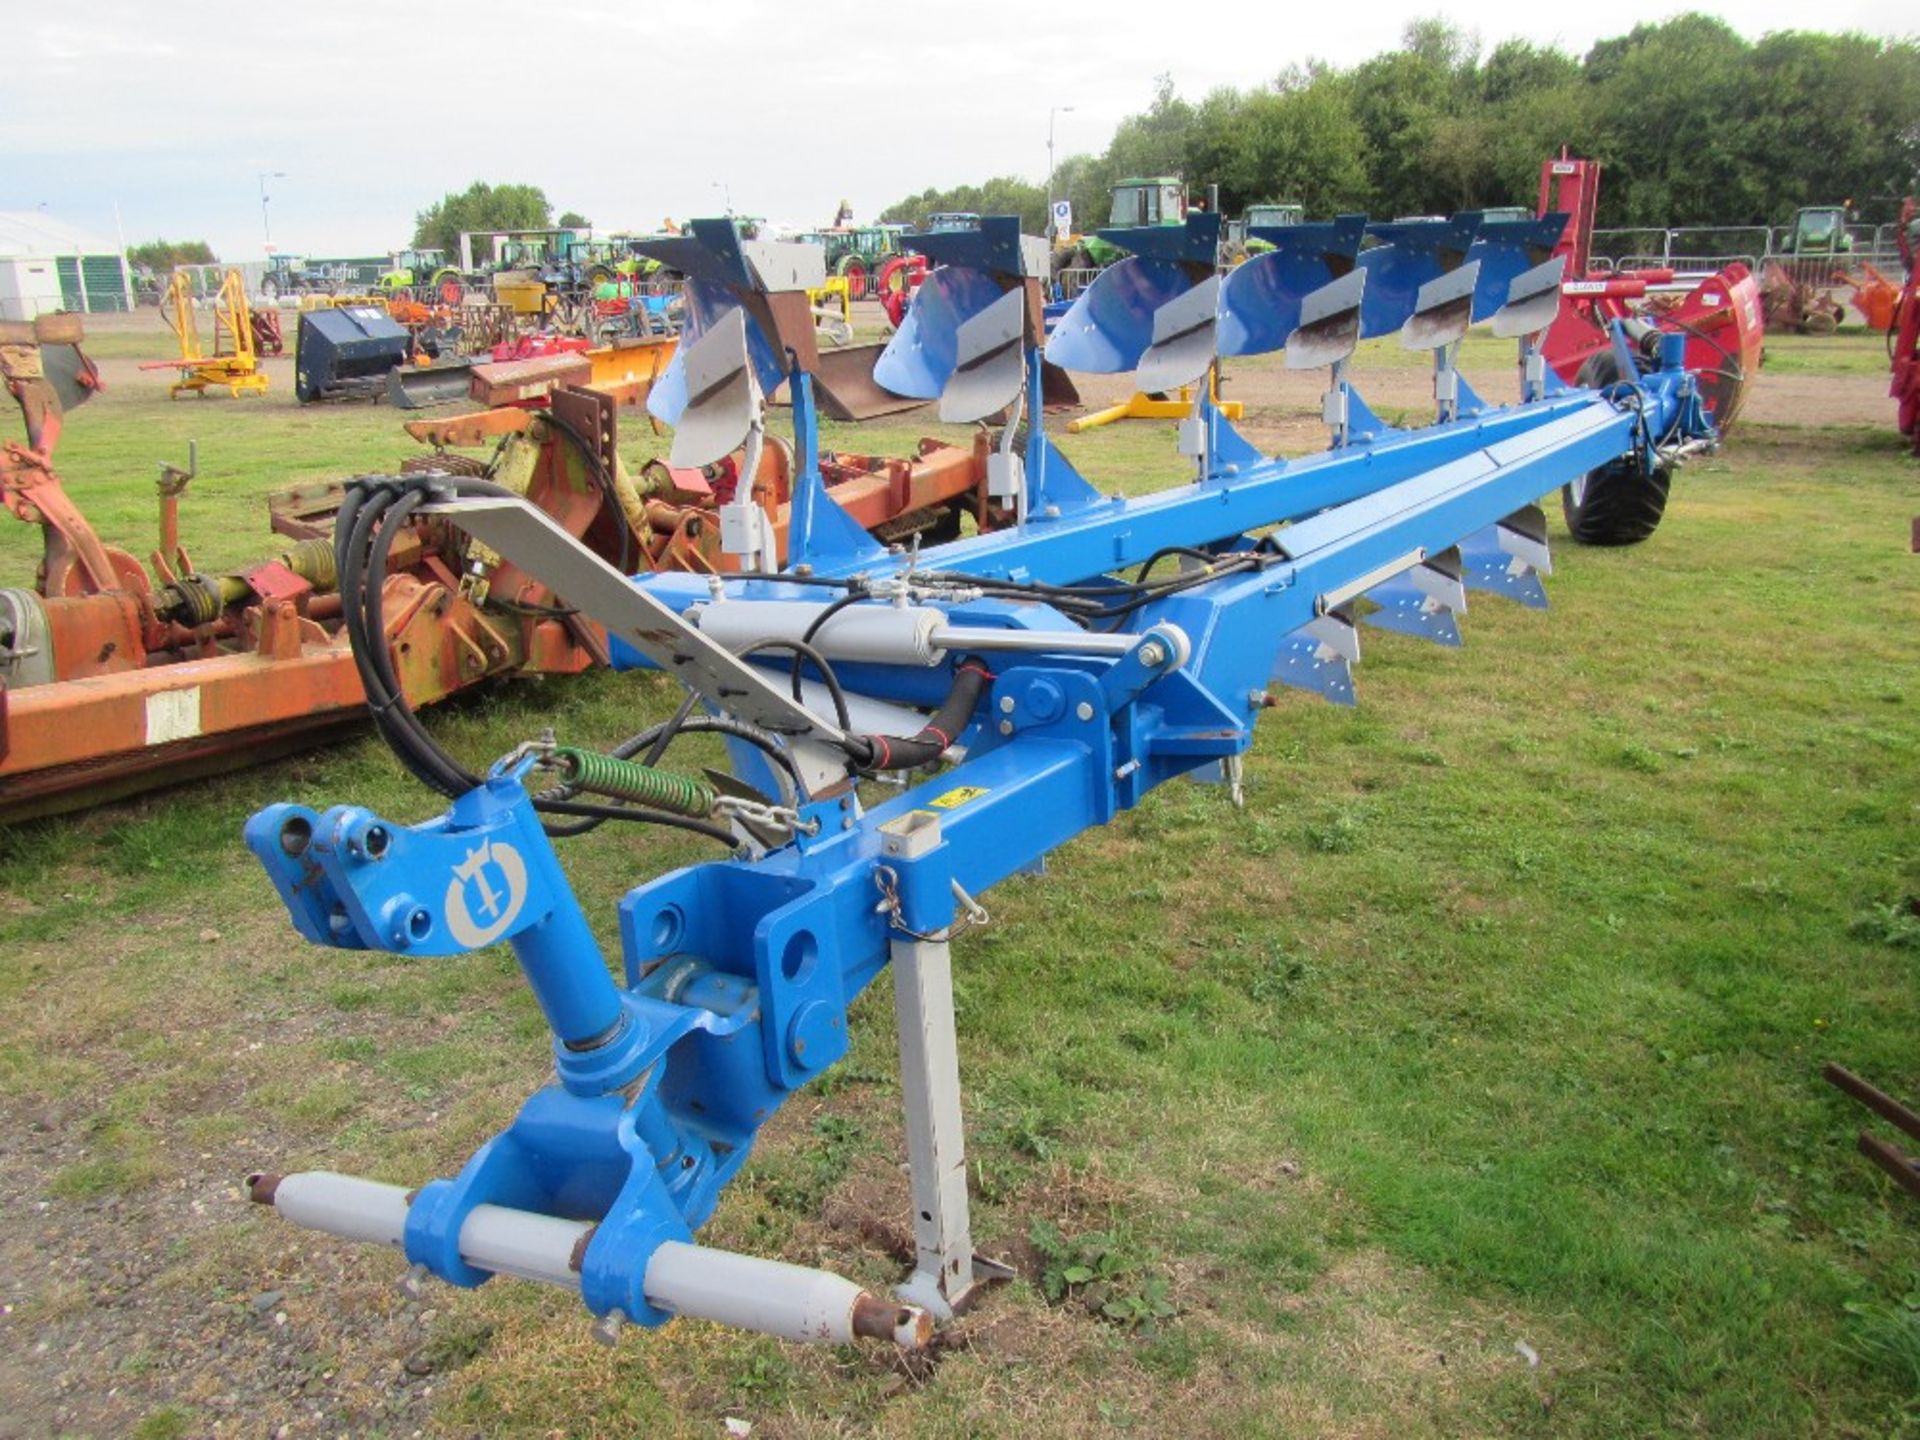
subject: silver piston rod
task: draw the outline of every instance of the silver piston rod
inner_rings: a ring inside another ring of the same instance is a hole
[[[919,1349],[931,1341],[932,1315],[922,1307],[881,1300],[847,1279],[825,1271],[683,1242],[660,1243],[649,1259],[643,1283],[645,1301],[661,1310],[803,1342],[841,1344],[864,1338],[888,1341],[905,1349]],[[248,1177],[249,1198],[272,1207],[294,1224],[355,1240],[403,1249],[410,1193],[405,1187],[329,1172],[306,1172],[285,1176],[257,1175]],[[594,1224],[484,1203],[475,1207],[462,1224],[459,1239],[460,1258],[474,1268],[580,1291],[579,1256],[585,1252]]]
[[[1119,657],[1131,653],[1147,637],[1139,634],[1089,632],[1080,629],[1042,630],[953,625],[945,612],[934,607],[875,604],[847,606],[827,620],[808,643],[831,660],[933,666],[950,650],[1081,654]],[[685,616],[705,635],[734,652],[763,641],[802,641],[827,607],[806,601],[722,600],[689,608]],[[1162,624],[1148,632],[1165,640],[1183,663],[1190,644],[1176,626]]]

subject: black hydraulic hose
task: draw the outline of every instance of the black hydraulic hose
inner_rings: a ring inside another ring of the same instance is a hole
[[[958,667],[954,683],[940,707],[915,735],[906,738],[877,735],[849,736],[849,753],[858,747],[866,753],[853,755],[862,770],[912,769],[938,760],[953,744],[970,719],[992,674],[977,660],[967,660]]]
[[[810,623],[801,636],[801,645],[811,646],[825,624],[836,615],[867,598],[862,591],[850,591],[827,604]],[[801,688],[803,657],[796,649],[790,672],[792,694],[795,700],[801,699]]]
[[[682,703],[666,724],[656,728],[659,732],[645,755],[643,763],[652,766],[657,765],[672,741],[691,717],[698,703],[698,693],[690,689]],[[635,744],[633,753],[637,753],[641,745]]]
[[[543,418],[568,438],[585,462],[611,513],[620,536],[620,553],[619,568],[624,572],[631,573],[636,546],[630,522],[622,504],[615,482],[590,439],[576,427],[562,418],[558,411],[550,408]]]
[[[834,704],[837,722],[842,730],[851,730],[850,710],[844,690],[831,664],[820,651],[806,642],[777,638],[768,638],[753,643],[736,652],[742,660],[765,650],[783,650],[792,652],[795,657],[795,696],[799,695],[798,666],[801,660],[810,661],[820,673]]]
[[[429,787],[454,799],[483,783],[433,740],[409,705],[397,677],[384,627],[383,593],[391,547],[413,513],[440,487],[464,495],[508,496],[514,493],[490,482],[462,477],[437,476],[404,482],[382,477],[349,487],[336,520],[336,563],[343,600],[343,615],[358,672],[377,728],[408,770]],[[580,823],[550,825],[549,832],[561,837],[585,832],[612,818],[679,828],[736,847],[737,839],[722,826],[640,807],[579,802],[562,792],[534,796],[535,808],[545,814],[571,817]],[[721,729],[761,746],[794,773],[792,763],[769,737],[738,721],[724,726],[699,723],[716,717],[695,717],[675,728]],[[628,755],[656,739],[648,732],[625,743]]]
[[[459,793],[441,766],[420,755],[405,731],[411,716],[405,701],[393,679],[380,602],[384,577],[384,555],[377,560],[371,553],[375,527],[384,523],[391,537],[393,511],[406,490],[399,483],[384,480],[351,488],[336,522],[336,566],[343,599],[343,614],[355,662],[376,726],[412,774],[442,794]],[[369,585],[368,567],[376,569]]]
[[[1144,584],[1148,576],[1158,562],[1165,558],[1174,557],[1194,559],[1208,565],[1216,564],[1222,558],[1204,550],[1182,545],[1170,545],[1155,551],[1141,566],[1136,577],[1136,584]]]
[[[581,828],[545,826],[550,835],[566,838],[583,833],[607,820],[634,821],[684,830],[717,840],[734,849],[740,844],[731,832],[717,825],[692,818],[661,811],[632,806],[610,805],[547,798],[535,800],[542,814],[588,817],[590,823]]]

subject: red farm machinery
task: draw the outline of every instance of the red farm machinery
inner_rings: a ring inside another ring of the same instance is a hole
[[[1899,432],[1911,442],[1913,453],[1920,458],[1920,202],[1911,196],[1904,202],[1899,223],[1899,245],[1906,276],[1887,330],[1892,372],[1891,393],[1896,402]],[[1920,526],[1916,527],[1916,549],[1920,549]]]
[[[1542,167],[1537,213],[1568,213],[1567,229],[1554,254],[1567,256],[1562,308],[1545,341],[1545,355],[1564,382],[1601,386],[1619,378],[1619,362],[1612,350],[1612,322],[1617,320],[1644,356],[1656,353],[1662,333],[1686,335],[1686,366],[1698,375],[1703,401],[1723,434],[1734,422],[1761,364],[1764,333],[1760,287],[1746,264],[1735,262],[1702,279],[1665,269],[1608,270],[1594,265],[1591,248],[1602,166],[1596,161],[1572,158],[1564,151]]]

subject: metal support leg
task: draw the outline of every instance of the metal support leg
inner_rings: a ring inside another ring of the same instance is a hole
[[[916,916],[918,936],[902,933],[898,924],[890,942],[910,1178],[916,1260],[915,1274],[895,1291],[901,1299],[930,1310],[941,1320],[951,1319],[981,1282],[1010,1278],[1011,1269],[975,1256],[973,1251],[955,1025],[949,925],[933,928]],[[908,861],[933,851],[940,843],[938,819],[920,811],[887,828],[882,849],[891,860]],[[951,892],[941,897],[945,920],[952,919]]]
[[[973,1263],[952,992],[950,944],[945,940],[923,941],[896,938],[891,945],[913,1211],[916,1270],[897,1293],[946,1319],[974,1285]]]

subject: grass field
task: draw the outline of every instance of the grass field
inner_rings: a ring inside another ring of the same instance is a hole
[[[434,962],[314,950],[297,940],[238,829],[267,800],[356,801],[409,820],[436,809],[370,738],[278,766],[0,835],[0,1300],[0,1435],[715,1435],[732,1415],[763,1436],[1156,1433],[1299,1436],[1879,1436],[1920,1433],[1920,1209],[1852,1150],[1863,1115],[1819,1079],[1829,1058],[1920,1100],[1919,563],[1904,550],[1920,478],[1891,428],[1823,425],[1749,424],[1722,455],[1687,468],[1660,534],[1623,552],[1557,547],[1547,614],[1475,598],[1461,652],[1368,632],[1357,712],[1287,694],[1262,724],[1241,812],[1216,788],[1176,785],[991,895],[995,924],[955,947],[977,1240],[1021,1269],[926,1364],[858,1350],[805,1350],[687,1322],[601,1351],[565,1297],[512,1283],[403,1301],[396,1258],[303,1234],[239,1200],[247,1169],[327,1167],[410,1183],[453,1171],[545,1075],[544,1028],[505,952]],[[282,399],[169,403],[150,381],[110,392],[71,421],[61,467],[106,534],[151,546],[153,462],[203,447],[185,531],[203,566],[244,561],[265,546],[261,494],[278,484],[388,466],[407,452],[387,409],[296,411]],[[886,977],[856,1007],[854,1054],[782,1112],[705,1238],[889,1284],[907,1203]],[[507,684],[435,713],[436,730],[478,759],[550,723],[584,743],[625,736],[674,704],[657,678]],[[610,948],[614,899],[630,884],[705,853],[699,842],[599,832],[564,853]],[[1170,429],[1136,424],[1073,439],[1072,457],[1109,488],[1149,489],[1174,470]],[[1783,374],[1869,386],[1874,336],[1772,347]],[[0,529],[0,564],[25,584],[35,536]],[[922,433],[911,423],[827,436],[878,451]],[[106,335],[95,351],[123,360],[156,352],[149,337]],[[1107,1319],[1066,1276],[1086,1269],[1125,1318]]]

